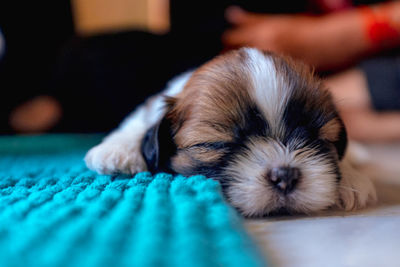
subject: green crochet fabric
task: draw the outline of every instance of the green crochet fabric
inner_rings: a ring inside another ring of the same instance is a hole
[[[85,135],[47,135],[28,137],[0,137],[0,267],[17,266],[74,266],[78,267],[93,266],[234,266],[265,266],[265,262],[244,230],[241,220],[237,213],[224,202],[217,182],[201,176],[190,177],[174,176],[162,173],[152,176],[148,173],[140,173],[134,177],[98,175],[86,168],[82,159],[87,149],[100,141],[101,136]]]

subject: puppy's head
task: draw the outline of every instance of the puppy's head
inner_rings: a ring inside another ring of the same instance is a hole
[[[194,72],[181,94],[173,99],[168,99],[169,111],[159,126],[150,130],[144,146],[156,153],[150,153],[153,157],[145,156],[150,167],[162,162],[167,162],[173,171],[186,175],[202,174],[220,181],[227,199],[246,216],[260,216],[281,210],[308,213],[324,209],[334,204],[337,196],[337,186],[341,176],[338,164],[343,156],[347,141],[345,129],[328,93],[307,67],[287,59],[253,49],[245,48],[216,58]],[[165,137],[165,132],[169,133],[171,137]],[[174,154],[162,153],[167,150]],[[164,134],[156,134],[162,130]]]

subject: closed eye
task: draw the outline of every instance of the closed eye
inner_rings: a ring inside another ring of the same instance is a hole
[[[203,143],[199,143],[186,148],[187,149],[195,148],[199,148],[213,150],[222,150],[231,148],[234,144],[235,143],[229,142],[205,142]]]
[[[199,166],[203,166],[200,169],[204,171],[205,166],[215,166],[214,167],[219,166],[221,159],[232,151],[231,146],[232,143],[226,142],[203,142],[205,143],[200,143],[190,146],[178,149],[178,152],[188,158],[194,165],[192,166],[198,166],[195,168],[199,168]]]

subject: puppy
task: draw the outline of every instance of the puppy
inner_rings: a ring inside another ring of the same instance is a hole
[[[261,216],[284,210],[290,213],[312,213],[337,205],[347,210],[361,208],[376,200],[375,189],[369,179],[358,174],[344,157],[347,143],[346,130],[328,92],[307,66],[273,54],[249,48],[244,48],[217,57],[193,72],[184,74],[172,81],[164,93],[152,97],[129,116],[118,129],[105,138],[103,142],[89,151],[85,158],[88,167],[100,173],[126,173],[131,174],[142,171],[170,171],[189,176],[199,174],[218,180],[228,201],[246,216]]]

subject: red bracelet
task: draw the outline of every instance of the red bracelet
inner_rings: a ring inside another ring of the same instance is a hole
[[[363,18],[364,27],[367,38],[373,47],[378,48],[383,47],[390,46],[396,43],[400,40],[400,25],[396,25],[395,21],[391,16],[389,12],[389,6],[382,6],[374,8],[369,7],[365,6],[366,7],[359,8]]]

